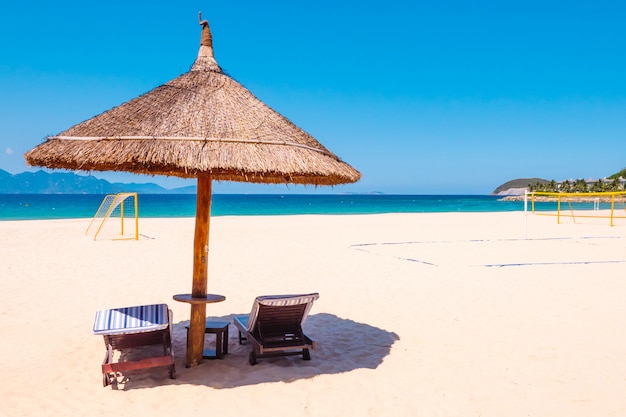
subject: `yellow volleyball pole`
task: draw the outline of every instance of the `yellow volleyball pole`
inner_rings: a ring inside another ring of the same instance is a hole
[[[613,225],[614,208],[615,198],[615,194],[611,194],[611,206],[610,223],[611,228],[614,224]]]
[[[136,192],[134,193],[135,211],[135,240],[138,240],[139,233],[138,232],[138,196]]]
[[[120,205],[120,209],[121,227],[121,235],[123,238],[124,234],[124,197],[120,197],[122,198]]]

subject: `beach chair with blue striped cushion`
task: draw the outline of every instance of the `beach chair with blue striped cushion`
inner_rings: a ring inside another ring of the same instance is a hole
[[[97,311],[93,330],[94,334],[103,336],[106,349],[105,358],[102,365],[103,383],[105,387],[112,383],[116,383],[118,374],[129,371],[162,366],[168,366],[170,378],[176,379],[174,356],[171,343],[172,337],[172,313],[166,304],[149,305],[120,308]],[[146,357],[142,359],[113,362],[115,350],[121,351],[125,349],[144,347],[154,345],[162,345],[162,355]]]
[[[315,349],[315,342],[303,333],[302,326],[315,300],[319,298],[318,292],[313,294],[262,296],[256,297],[249,315],[234,317],[234,323],[239,331],[239,343],[243,344],[245,340],[251,344],[252,350],[249,355],[249,363],[254,366],[257,362],[257,358],[278,356],[301,355],[304,360],[310,360],[310,354],[309,349]]]

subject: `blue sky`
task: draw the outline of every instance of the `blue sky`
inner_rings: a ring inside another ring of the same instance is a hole
[[[626,3],[618,1],[384,1],[321,0],[310,2],[241,0],[229,2],[181,1],[34,2],[5,3],[0,20],[0,168],[13,173],[37,169],[25,166],[23,154],[46,138],[150,90],[187,71],[197,55],[200,35],[197,11],[211,22],[216,60],[233,77],[269,105],[293,121],[364,175],[356,184],[321,189],[229,183],[215,184],[215,193],[385,192],[391,194],[487,194],[504,181],[525,176],[559,180],[608,176],[626,167]],[[156,182],[168,188],[195,184],[193,180],[94,172],[95,176],[117,182]]]

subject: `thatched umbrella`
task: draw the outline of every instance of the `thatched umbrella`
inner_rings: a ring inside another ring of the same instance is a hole
[[[202,32],[200,51],[190,71],[153,90],[51,137],[25,154],[26,161],[32,166],[92,171],[127,171],[142,174],[173,176],[198,179],[192,291],[186,301],[192,304],[186,365],[191,366],[201,363],[207,302],[215,301],[216,297],[207,294],[208,245],[212,180],[263,183],[289,183],[317,185],[332,185],[356,182],[360,177],[360,173],[333,154],[311,136],[259,100],[250,92],[223,72],[214,58],[209,23],[199,15]]]

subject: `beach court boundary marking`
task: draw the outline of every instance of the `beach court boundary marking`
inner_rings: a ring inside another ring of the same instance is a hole
[[[364,249],[368,247],[402,245],[427,244],[471,243],[492,242],[540,241],[563,241],[593,239],[620,239],[623,237],[617,236],[582,236],[580,237],[567,237],[537,238],[533,239],[523,238],[493,239],[444,240],[416,241],[394,242],[382,242],[353,244],[348,247],[362,252],[385,257],[437,267],[442,266],[438,264],[419,259],[383,254]],[[494,264],[472,265],[458,265],[461,266],[505,267],[539,266],[554,265],[569,265],[602,264],[626,263],[626,259],[621,260],[583,261],[551,262],[527,262]]]
[[[510,267],[529,266],[562,265],[574,265],[601,264],[605,264],[626,263],[626,260],[607,260],[603,261],[582,261],[560,262],[539,262],[519,263],[497,264],[485,264],[481,266],[488,267]]]

